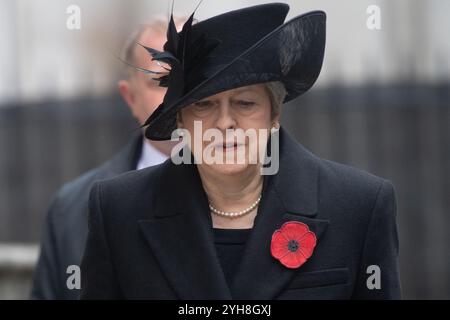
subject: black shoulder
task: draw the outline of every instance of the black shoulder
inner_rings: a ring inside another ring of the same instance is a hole
[[[385,179],[355,167],[325,159],[321,159],[321,171],[323,176],[329,176],[329,178],[333,178],[341,184],[350,184],[354,187],[364,187],[375,188],[385,181]]]
[[[58,189],[53,198],[49,211],[49,215],[53,216],[53,218],[57,218],[61,216],[66,216],[77,212],[77,210],[83,203],[87,204],[89,196],[89,191],[92,186],[97,180],[102,178],[102,168],[98,167],[87,172],[72,181],[66,183]]]
[[[388,185],[389,188],[393,190],[392,183],[388,180],[375,175],[360,169],[347,165],[328,160],[320,159],[320,171],[319,175],[320,187],[320,193],[322,198],[332,198],[336,205],[339,204],[349,212],[357,211],[370,213],[375,205],[378,196],[384,185]]]
[[[53,215],[62,216],[63,219],[69,215],[81,215],[85,210],[87,208],[90,190],[95,182],[112,178],[130,170],[134,165],[134,159],[141,146],[141,137],[136,137],[126,146],[113,157],[108,160],[71,181],[64,184],[54,195],[49,214]]]
[[[102,180],[95,183],[91,191],[91,198],[100,199],[102,212],[106,220],[111,219],[117,223],[121,223],[133,216],[137,219],[142,219],[147,214],[152,212],[153,201],[158,191],[160,182],[160,178],[167,163],[167,162],[141,170],[130,171],[110,179]]]
[[[147,186],[155,183],[159,177],[166,163],[163,163],[158,165],[152,166],[144,169],[138,170],[134,170],[123,173],[112,178],[104,179],[98,181],[98,184],[101,185],[101,189],[108,193],[116,193],[130,190],[130,188],[134,190],[138,190]]]

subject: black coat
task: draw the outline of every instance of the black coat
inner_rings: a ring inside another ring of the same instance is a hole
[[[89,235],[82,266],[82,298],[93,299],[123,298],[132,299],[393,299],[400,298],[398,263],[398,243],[396,221],[396,206],[393,186],[390,182],[359,170],[317,157],[291,138],[284,130],[280,132],[280,169],[277,175],[264,177],[263,194],[254,225],[232,284],[228,287],[218,259],[212,237],[212,222],[206,197],[195,165],[175,165],[169,160],[160,165],[137,172],[132,172],[94,185],[90,199]],[[308,225],[318,238],[315,250],[311,258],[299,269],[288,269],[270,255],[271,234],[286,221],[299,221]],[[370,265],[378,265],[381,271],[381,289],[368,290],[366,283],[369,276],[366,271]]]
[[[31,294],[31,299],[80,299],[80,290],[75,289],[71,290],[67,289],[66,281],[69,276],[66,272],[68,266],[73,265],[80,266],[88,233],[87,220],[89,193],[92,186],[96,181],[111,178],[127,171],[135,169],[142,145],[142,136],[137,136],[122,150],[114,157],[100,166],[86,173],[80,177],[64,185],[56,194],[48,211],[44,226],[39,259],[34,273]]]

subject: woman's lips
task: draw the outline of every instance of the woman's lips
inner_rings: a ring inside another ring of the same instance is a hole
[[[224,151],[234,150],[241,146],[245,145],[243,144],[242,144],[234,142],[229,142],[231,143],[222,143],[215,145],[216,148],[221,149]]]
[[[234,150],[237,148],[237,145],[235,144],[231,145],[224,145],[223,147],[223,151],[226,151],[224,152]]]

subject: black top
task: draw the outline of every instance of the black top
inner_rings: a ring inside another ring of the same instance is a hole
[[[245,246],[245,244],[252,229],[225,229],[213,228],[214,236],[214,240],[219,260],[221,264],[228,286],[231,286],[234,274],[236,273],[238,265],[240,262]]]

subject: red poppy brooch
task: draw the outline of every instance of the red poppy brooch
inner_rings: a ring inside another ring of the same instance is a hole
[[[300,267],[302,265],[311,257],[316,245],[316,237],[314,233],[310,231],[308,226],[303,223],[295,221],[291,221],[283,224],[281,228],[275,231],[272,236],[271,245],[271,252],[272,256],[280,261],[285,267],[293,269]]]

